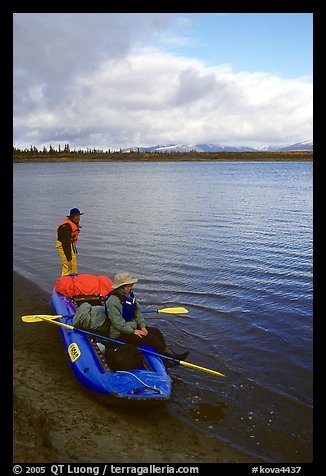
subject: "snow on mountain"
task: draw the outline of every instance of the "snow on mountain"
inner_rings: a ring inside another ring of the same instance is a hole
[[[284,151],[306,151],[313,150],[313,141],[309,140],[304,140],[299,142],[283,148],[279,150]]]
[[[255,149],[255,148],[244,146],[239,147],[235,146],[230,146],[215,144],[176,144],[158,145],[147,147],[134,147],[123,149],[123,152],[131,152],[131,151],[164,153],[175,152],[258,152],[297,151],[313,151],[313,140],[304,140],[297,143],[284,147],[264,146]]]
[[[249,147],[223,146],[221,145],[209,144],[170,144],[166,145],[162,145],[149,147],[139,147],[139,152],[158,152],[162,153],[177,152],[224,152],[235,151],[239,152],[248,151],[256,151],[256,149]],[[138,148],[134,148],[131,150],[138,150]]]

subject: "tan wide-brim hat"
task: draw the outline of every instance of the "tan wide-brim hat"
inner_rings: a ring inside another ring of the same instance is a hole
[[[114,277],[112,285],[112,289],[116,289],[120,287],[125,285],[132,284],[136,283],[138,280],[139,279],[134,277],[128,272],[120,272],[122,273],[117,273]]]

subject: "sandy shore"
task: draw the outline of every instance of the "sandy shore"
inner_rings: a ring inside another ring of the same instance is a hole
[[[164,406],[156,409],[130,408],[111,406],[99,401],[83,389],[72,374],[64,353],[58,329],[43,323],[26,324],[21,321],[20,316],[28,314],[51,314],[49,295],[19,275],[14,274],[14,302],[13,403],[14,418],[13,433],[13,463],[20,463],[217,463],[254,463],[256,460],[241,453],[184,425]]]

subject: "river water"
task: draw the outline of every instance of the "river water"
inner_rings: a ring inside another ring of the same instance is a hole
[[[61,272],[61,263],[55,247],[56,226],[74,206],[83,211],[78,248],[78,273],[104,274],[112,278],[116,272],[127,270],[140,278],[134,290],[144,309],[184,306],[190,311],[185,315],[146,314],[147,324],[157,326],[164,332],[171,347],[190,350],[189,362],[219,371],[226,375],[225,379],[179,366],[171,369],[174,385],[173,398],[167,405],[176,418],[267,462],[312,462],[312,309],[313,305],[312,260],[312,212],[313,176],[312,163],[264,162],[214,162],[116,163],[57,163],[13,164],[13,198],[14,206],[13,229],[14,269],[49,293]]]

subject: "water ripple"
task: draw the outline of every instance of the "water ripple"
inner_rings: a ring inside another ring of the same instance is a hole
[[[227,379],[217,379],[206,373],[180,367],[172,370],[175,386],[171,410],[201,428],[209,435],[230,442],[249,454],[254,454],[266,461],[309,462],[312,456],[312,169],[309,163],[249,163],[67,164],[14,164],[14,268],[49,292],[60,273],[60,262],[55,246],[55,228],[70,208],[77,206],[84,211],[78,249],[78,272],[112,276],[122,270],[129,270],[140,278],[135,290],[144,309],[185,306],[189,311],[187,315],[146,314],[146,321],[164,331],[170,344],[177,348],[190,350],[189,361],[225,373]],[[47,190],[40,201],[38,189]],[[71,188],[71,176],[79,187]]]

